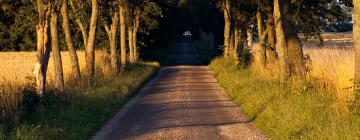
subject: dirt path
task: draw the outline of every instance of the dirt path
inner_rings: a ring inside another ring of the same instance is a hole
[[[248,139],[266,139],[263,135],[257,131],[241,112],[239,108],[228,99],[222,89],[217,82],[212,76],[207,66],[201,66],[195,50],[190,44],[190,42],[184,42],[173,48],[173,54],[168,63],[168,66],[162,68],[157,76],[144,87],[137,96],[129,103],[91,139],[107,139],[111,140],[128,139],[187,139],[203,140],[222,139],[235,139],[239,140]]]

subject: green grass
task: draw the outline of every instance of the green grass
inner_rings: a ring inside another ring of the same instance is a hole
[[[121,75],[113,77],[111,76],[97,76],[91,85],[88,84],[68,86],[64,94],[60,95],[55,94],[44,97],[36,106],[31,113],[26,113],[22,112],[21,120],[19,124],[11,126],[0,123],[0,139],[10,139],[33,140],[49,139],[54,140],[58,139],[75,140],[80,140],[87,139],[100,129],[104,123],[112,117],[129,99],[138,88],[150,77],[154,74],[158,67],[154,65],[137,64],[128,67]]]
[[[260,78],[258,74],[254,73],[249,69],[243,68],[239,68],[232,62],[223,58],[216,58],[211,62],[210,67],[216,77],[221,85],[226,91],[229,96],[255,124],[259,128],[269,137],[273,139],[360,139],[360,114],[358,106],[349,107],[351,111],[337,112],[338,100],[331,96],[331,91],[327,91],[314,86],[316,81],[310,80],[296,84],[292,83],[282,83],[275,78]]]

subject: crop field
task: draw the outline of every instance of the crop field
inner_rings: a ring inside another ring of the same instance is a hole
[[[322,87],[330,90],[335,91],[337,97],[345,102],[351,101],[354,99],[353,90],[353,79],[355,72],[355,55],[353,47],[352,34],[350,33],[323,33],[324,44],[325,45],[321,47],[317,45],[319,41],[311,39],[302,41],[304,54],[306,58],[307,67],[308,71],[308,77],[313,79],[314,83],[318,84],[318,87]],[[268,71],[265,72],[258,68],[258,57],[259,47],[257,43],[252,51],[255,57],[254,69],[258,72],[263,74],[264,77],[272,75],[268,73],[278,73],[279,71],[276,66],[271,66],[271,65],[267,67]]]
[[[33,76],[33,70],[35,65],[36,57],[36,52],[0,52],[0,66],[1,64],[0,73],[0,84],[5,82],[6,83],[22,83],[28,82],[27,77]],[[108,67],[110,62],[110,58],[106,51],[97,51],[96,54],[96,61],[95,59],[96,66],[103,66],[101,67],[96,67],[96,70],[106,74],[110,72]],[[71,65],[70,58],[68,52],[62,52],[62,58],[64,73],[65,81],[67,81],[71,75]],[[78,54],[79,61],[81,70],[84,70],[85,66],[85,54],[83,51],[79,51]],[[54,76],[53,71],[53,62],[51,56],[50,58],[48,70],[48,78],[50,82],[52,81]]]

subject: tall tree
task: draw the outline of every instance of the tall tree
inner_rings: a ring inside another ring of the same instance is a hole
[[[126,20],[125,22],[126,16],[126,3],[124,2],[122,3],[120,3],[119,8],[120,27],[120,42],[121,58],[121,63],[122,67],[126,66],[127,62],[127,58],[126,54],[127,56],[126,49]]]
[[[287,54],[286,43],[285,34],[283,28],[283,20],[281,10],[282,7],[281,2],[284,0],[274,0],[274,17],[276,33],[276,42],[278,55],[279,59],[280,73],[280,77],[282,80],[286,80],[290,75],[289,74],[288,57]]]
[[[294,18],[294,12],[292,7],[291,0],[274,0],[274,11],[276,26],[277,41],[279,49],[279,54],[281,74],[282,79],[284,80],[291,76],[294,77],[305,77],[306,71],[305,65],[303,57],[303,52],[299,37],[298,38],[298,33],[296,29]]]
[[[41,0],[37,0],[37,5],[39,20],[37,26],[36,24],[37,44],[37,60],[36,65],[34,70],[34,74],[36,79],[36,85],[37,93],[40,97],[41,96],[45,93],[46,77],[46,76],[50,54],[50,39],[49,28],[50,20],[51,4],[49,3],[45,3]]]
[[[109,40],[110,49],[111,55],[111,65],[113,74],[117,74],[119,71],[119,60],[118,47],[116,43],[117,31],[119,23],[119,18],[118,3],[117,3],[113,1],[109,1],[107,2],[103,2],[106,4],[102,4],[102,14],[103,24],[108,36]]]
[[[261,67],[265,67],[266,63],[266,49],[265,36],[266,34],[263,28],[263,18],[262,14],[263,16],[261,4],[262,3],[258,4],[258,6],[256,15],[257,19],[258,31],[260,43],[260,57],[259,55],[260,63]]]
[[[305,77],[306,71],[305,64],[303,56],[303,52],[301,43],[299,38],[298,35],[297,27],[295,25],[295,18],[294,20],[295,11],[293,11],[294,8],[291,2],[291,0],[283,0],[280,5],[282,9],[281,9],[283,16],[282,16],[284,21],[283,23],[283,27],[285,35],[289,61],[290,71],[290,75],[292,76],[296,76]]]
[[[58,16],[55,10],[56,9],[54,4],[52,4],[51,15],[50,22],[51,38],[51,42],[52,54],[54,65],[54,73],[55,85],[57,89],[59,92],[63,92],[64,88],[64,84],[63,71],[61,55],[59,44],[58,29]]]
[[[78,58],[76,51],[76,49],[73,44],[72,37],[70,29],[69,15],[68,12],[68,0],[63,0],[62,7],[61,6],[62,23],[62,27],[64,31],[66,43],[68,49],[71,62],[72,73],[75,79],[77,80],[81,78],[80,68]]]
[[[97,0],[91,0],[92,9],[90,21],[89,28],[88,42],[86,47],[85,49],[86,67],[86,75],[89,77],[87,78],[92,78],[94,77],[95,67],[95,54],[94,49],[96,33],[97,22],[98,12],[98,4]]]
[[[135,14],[134,13],[135,5],[131,3],[130,2],[127,6],[126,23],[127,27],[128,31],[127,29],[128,37],[128,47],[129,53],[128,51],[129,56],[128,54],[129,59],[128,59],[130,63],[134,63],[134,51],[133,38],[134,24],[133,26],[134,16]]]
[[[142,32],[147,32],[147,30],[151,30],[157,27],[158,25],[158,21],[157,23],[156,17],[162,16],[162,12],[160,7],[152,0],[146,0],[142,1],[138,0],[133,0],[129,2],[128,11],[128,16],[127,14],[128,19],[127,23],[128,27],[129,50],[129,59],[131,63],[135,63],[138,62],[139,57],[138,38],[138,34],[139,30],[144,31]],[[141,27],[139,26],[142,25]]]
[[[91,13],[90,17],[89,30],[87,30],[87,26],[85,18],[88,18],[84,15],[86,15],[86,13],[84,9],[85,4],[77,0],[75,4],[73,0],[69,1],[74,13],[75,13],[76,21],[82,33],[83,39],[83,44],[85,47],[85,60],[86,64],[85,73],[86,77],[91,79],[94,77],[95,71],[95,54],[94,50],[96,34],[96,30],[99,10],[98,0],[91,0]]]
[[[222,3],[222,8],[224,16],[224,46],[223,44],[224,50],[224,57],[228,57],[229,55],[230,42],[231,24],[232,24],[231,21],[231,1],[229,0],[223,0]]]

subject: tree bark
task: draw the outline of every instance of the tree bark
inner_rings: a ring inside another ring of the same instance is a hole
[[[298,33],[296,29],[294,18],[291,5],[291,0],[280,0],[283,1],[281,5],[283,17],[283,27],[285,35],[287,48],[287,54],[289,59],[290,75],[291,76],[299,77],[301,78],[305,78],[306,74],[306,70],[305,63],[303,57],[303,53],[302,46],[300,40],[298,36]]]
[[[235,26],[235,30],[234,28],[235,32],[234,34],[235,38],[234,43],[235,43],[233,56],[235,59],[237,64],[239,60],[239,55],[237,54],[240,54],[239,51],[243,50],[238,48],[241,47],[240,44],[240,39],[241,35],[240,37],[241,33],[240,29],[239,25],[240,26],[238,22]]]
[[[248,36],[249,32],[248,27],[248,23],[247,19],[244,19],[242,23],[241,22],[241,26],[239,26],[240,34],[240,40],[239,42],[240,44],[237,50],[238,56],[239,58],[238,65],[243,65],[247,63],[245,59],[243,59],[243,54],[244,56],[245,51],[247,51],[246,47],[248,44]]]
[[[224,46],[224,57],[229,57],[230,42],[231,38],[230,39],[231,25],[231,10],[230,12],[231,8],[231,4],[229,0],[224,0],[223,5],[224,23],[225,21],[224,26],[224,43],[223,48]]]
[[[139,60],[139,53],[137,45],[137,37],[140,21],[140,11],[138,10],[137,9],[134,21],[133,39],[133,44],[134,58],[134,62],[138,62]]]
[[[50,49],[51,45],[49,39],[50,35],[49,34],[49,22],[51,6],[49,5],[45,5],[42,0],[37,0],[38,12],[39,17],[39,21],[36,27],[37,39],[37,61],[34,70],[34,74],[36,82],[36,86],[37,94],[41,97],[45,93],[46,81],[46,76],[50,54]]]
[[[72,73],[75,79],[75,80],[79,80],[81,77],[80,68],[78,58],[76,51],[76,47],[75,49],[73,45],[72,38],[70,28],[69,18],[68,11],[68,7],[67,0],[64,0],[61,8],[62,20],[62,27],[64,31],[66,42],[67,47],[69,52],[72,68]]]
[[[278,55],[280,71],[280,78],[283,82],[284,81],[288,79],[290,75],[289,73],[288,58],[287,54],[286,41],[284,32],[283,27],[283,23],[281,11],[281,2],[284,0],[274,0],[274,15],[276,34],[276,43]]]
[[[120,40],[121,56],[121,63],[122,67],[126,66],[127,61],[126,42],[126,29],[125,18],[126,10],[125,5],[120,5],[119,7],[120,11],[119,9],[120,23]]]
[[[267,45],[268,51],[267,51],[269,55],[268,56],[268,61],[271,62],[275,62],[276,60],[276,52],[275,39],[274,22],[273,11],[269,10],[267,13]]]
[[[354,20],[353,30],[353,34],[355,50],[355,85],[355,90],[359,90],[360,80],[360,0],[353,0],[354,10],[354,17],[353,22]]]
[[[106,26],[105,24],[105,28],[107,32],[109,39],[110,44],[111,60],[111,65],[113,72],[113,74],[117,74],[119,71],[119,59],[118,48],[116,44],[116,36],[118,24],[119,17],[118,12],[115,12],[112,18],[112,23],[110,29],[107,24]]]
[[[129,55],[128,54],[129,58],[129,62],[131,63],[134,63],[134,56],[133,41],[133,28],[132,26],[128,26],[128,41]]]
[[[259,55],[260,65],[263,69],[264,68],[266,64],[266,46],[265,39],[264,35],[265,36],[263,28],[263,22],[262,13],[260,7],[257,9],[256,18],[257,16],[258,29],[260,44],[260,51]]]
[[[95,54],[94,49],[96,33],[96,29],[98,12],[98,5],[97,0],[92,0],[92,10],[90,22],[89,31],[89,35],[87,46],[85,49],[86,69],[85,69],[87,77],[92,79],[94,77],[95,69]]]
[[[64,85],[63,70],[62,63],[61,54],[59,46],[58,33],[58,24],[57,20],[58,16],[56,12],[52,9],[50,22],[51,36],[51,40],[52,54],[54,65],[54,72],[55,86],[57,90],[61,93],[64,91]]]
[[[230,39],[229,54],[229,58],[234,59],[235,59],[234,54],[236,53],[235,46],[235,29],[236,28],[232,27],[230,33]]]

